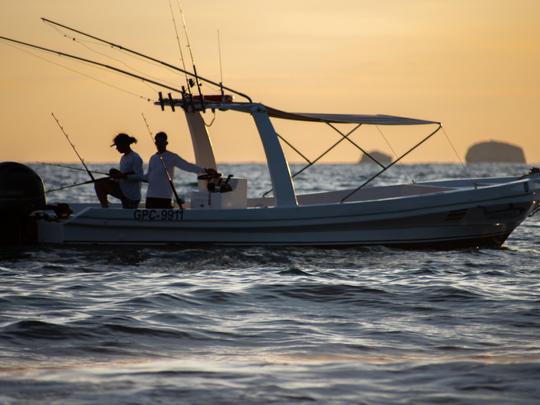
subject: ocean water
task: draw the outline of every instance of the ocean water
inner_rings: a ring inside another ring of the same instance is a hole
[[[118,403],[141,404],[170,403],[248,403],[463,404],[534,404],[540,402],[540,218],[532,216],[515,231],[501,249],[442,251],[415,251],[381,247],[344,249],[228,247],[189,248],[123,247],[0,247],[0,403]],[[353,165],[323,165],[297,180],[297,189],[304,192],[355,186],[375,168]],[[458,165],[414,165],[397,167],[379,183],[461,177],[466,169]],[[257,196],[270,187],[262,165],[231,165],[222,167],[224,173],[250,177],[250,195]],[[44,178],[47,189],[87,179],[85,173],[37,164],[33,168]],[[527,166],[490,165],[470,167],[468,175],[518,175],[527,172]],[[91,186],[81,186],[48,195],[51,201],[95,201]],[[183,194],[195,185],[179,174],[178,188]]]

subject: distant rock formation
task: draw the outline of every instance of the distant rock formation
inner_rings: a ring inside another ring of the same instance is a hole
[[[392,162],[392,157],[382,152],[378,151],[371,151],[369,152],[368,152],[372,157],[382,164],[386,166]],[[376,164],[372,159],[367,156],[368,155],[363,154],[361,160],[360,158],[359,164]]]
[[[506,143],[494,141],[486,141],[488,142],[483,142],[472,145],[468,150],[465,158],[467,163],[526,163],[526,161],[523,149],[517,146]]]

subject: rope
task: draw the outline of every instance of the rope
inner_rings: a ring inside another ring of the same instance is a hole
[[[468,174],[468,169],[464,162],[461,158],[453,144],[444,127],[442,127],[442,131],[451,147],[453,150],[458,160],[462,166],[464,170],[464,172]]]
[[[311,161],[304,157],[304,158],[310,163],[295,173],[290,177],[294,178],[312,166],[319,160],[327,154],[343,141],[347,139],[351,134],[359,128],[363,124],[357,124],[354,128],[349,131],[346,135],[341,134],[342,138],[337,141],[324,152],[315,159]],[[273,191],[273,189],[270,189],[263,194],[263,197],[266,197],[269,193]],[[289,146],[293,146],[290,143]],[[282,140],[281,136],[278,135]]]
[[[382,131],[379,127],[380,126],[375,125],[375,127],[384,140],[387,145],[391,151],[393,155],[393,158],[397,157],[397,154]]]
[[[390,149],[393,155],[393,160],[398,156],[397,154],[386,137],[382,131],[379,127],[380,126],[375,125],[375,126],[377,130],[380,134]],[[415,179],[412,177],[408,175],[407,176],[412,184],[413,183],[415,183]]]
[[[384,168],[351,192],[341,199],[339,203],[342,203],[357,192],[359,190],[368,184],[387,170],[393,166],[406,156],[425,142],[438,132],[442,128],[442,124],[439,123],[437,128],[427,136],[395,160],[389,165]]]
[[[205,126],[205,127],[209,128],[210,127],[214,124],[216,118],[216,114],[215,111],[211,111],[213,112],[213,117],[209,124],[208,124],[204,121],[204,117],[203,120],[203,122]]]

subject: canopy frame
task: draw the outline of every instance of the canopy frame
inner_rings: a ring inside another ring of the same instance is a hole
[[[340,201],[340,203],[344,203],[347,200],[357,192],[383,173],[390,168],[396,164],[401,160],[412,152],[438,132],[442,128],[442,124],[439,122],[437,128],[416,144],[392,162],[363,183],[344,197]]]
[[[308,164],[298,171],[294,173],[290,178],[294,178],[312,166],[325,156],[342,142],[342,141],[347,140],[363,152],[365,153],[378,164],[382,167],[384,166],[362,149],[362,148],[349,138],[362,124],[358,124],[346,134],[342,132],[337,128],[330,123],[327,122],[327,124],[341,135],[341,138],[316,158],[312,161],[306,157],[296,148],[289,142],[284,138],[281,135],[277,134],[280,139],[282,140],[302,157],[306,160]],[[264,198],[273,191],[273,189],[271,189],[262,194]]]
[[[290,113],[278,110],[265,106],[270,117],[300,121],[323,122],[340,134],[341,138],[316,158],[312,161],[310,160],[280,134],[276,133],[277,137],[282,140],[305,160],[308,164],[291,176],[292,179],[312,166],[325,156],[343,141],[347,140],[380,167],[381,169],[371,177],[340,200],[340,203],[344,203],[357,192],[366,186],[389,169],[411,153],[433,136],[442,128],[442,123],[435,121],[430,121],[384,115],[352,115],[330,114]],[[400,156],[387,165],[381,163],[354,141],[349,138],[351,134],[364,124],[371,125],[423,125],[436,124],[437,128]],[[346,134],[341,131],[334,125],[336,123],[356,123],[357,125]],[[262,194],[264,198],[274,190],[273,188]]]
[[[253,116],[258,126],[262,125],[263,129],[270,128],[276,139],[283,141],[303,158],[308,164],[288,178],[289,182],[301,173],[313,165],[343,141],[347,140],[382,168],[379,171],[340,200],[342,204],[356,193],[408,155],[438,132],[442,127],[441,122],[386,115],[354,115],[332,114],[292,113],[282,111],[257,103],[213,103],[206,106],[211,109],[228,110],[249,113]],[[360,146],[349,138],[363,124],[368,125],[390,125],[397,126],[420,125],[431,125],[436,124],[437,128],[391,163],[385,166],[367,152]],[[288,141],[274,130],[270,122],[270,117],[300,121],[305,121],[325,123],[341,135],[341,139],[337,141],[313,161],[309,159]],[[286,197],[294,187],[292,183],[288,185],[284,183],[280,192],[283,197],[282,205],[289,205],[297,201],[290,201]],[[186,109],[184,101],[170,98],[167,100],[160,100],[161,106],[169,104],[172,108],[175,104]],[[345,134],[332,124],[336,123],[349,124],[358,124]],[[273,191],[274,187],[264,193],[263,198]],[[266,116],[264,125],[261,124],[262,116]],[[190,107],[199,109],[195,104]],[[262,135],[261,128],[258,129]]]

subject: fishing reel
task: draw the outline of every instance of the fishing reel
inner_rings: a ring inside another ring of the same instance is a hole
[[[218,178],[222,177],[222,173],[219,172],[212,168],[208,168],[203,170],[205,170],[205,172],[204,173],[197,176],[198,180],[209,180],[217,177]]]
[[[228,175],[226,179],[222,178],[222,173],[217,172],[213,173],[212,172],[208,173],[197,176],[199,180],[204,180],[207,182],[206,187],[208,192],[213,193],[223,193],[232,191],[232,186],[229,182],[233,175]]]
[[[58,220],[59,219],[65,219],[69,218],[72,213],[73,215],[73,211],[69,205],[70,204],[64,203],[56,203],[54,204],[47,204],[45,208],[49,210],[53,210]]]

